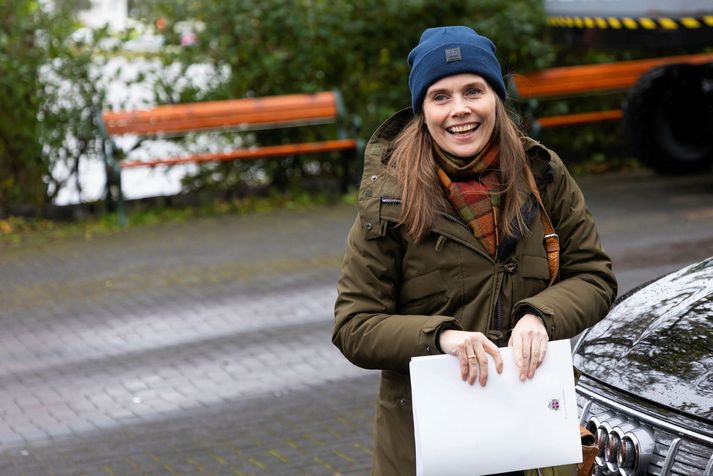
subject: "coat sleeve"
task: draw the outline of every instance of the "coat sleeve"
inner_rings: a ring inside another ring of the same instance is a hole
[[[599,321],[607,314],[617,294],[617,283],[613,273],[610,259],[601,246],[597,228],[589,211],[586,206],[583,194],[558,157],[553,153],[550,161],[553,179],[544,192],[543,199],[560,241],[560,280],[554,285],[531,297],[517,303],[513,309],[514,315],[519,315],[524,307],[530,306],[539,311],[545,322],[549,336],[553,340],[573,337],[588,327]]]
[[[363,224],[358,217],[348,235],[346,251],[337,285],[338,295],[335,306],[335,322],[332,341],[352,363],[363,368],[391,370],[407,373],[411,357],[436,354],[440,353],[435,341],[437,332],[441,326],[460,328],[454,317],[398,314],[397,299],[399,290],[404,243],[397,238],[391,230],[385,230],[379,235],[367,234]]]

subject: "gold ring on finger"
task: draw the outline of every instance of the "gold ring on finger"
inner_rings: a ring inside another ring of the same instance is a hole
[[[474,359],[477,357],[474,355],[471,355],[467,356],[467,359]]]

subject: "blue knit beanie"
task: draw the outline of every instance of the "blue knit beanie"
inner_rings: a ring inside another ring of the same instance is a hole
[[[447,76],[464,73],[472,73],[482,76],[502,100],[506,99],[506,90],[499,63],[495,55],[495,46],[491,40],[484,36],[477,34],[473,29],[463,26],[427,28],[422,34],[419,43],[408,55],[408,62],[412,69],[409,76],[409,86],[412,98],[412,106],[414,113],[419,113],[427,90],[433,83]]]

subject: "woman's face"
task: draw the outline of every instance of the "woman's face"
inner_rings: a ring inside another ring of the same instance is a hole
[[[496,95],[484,79],[480,75],[465,73],[446,77],[432,84],[428,89],[423,102],[423,112],[428,130],[433,139],[443,150],[458,157],[472,157],[479,153],[487,144],[494,130],[495,120]]]

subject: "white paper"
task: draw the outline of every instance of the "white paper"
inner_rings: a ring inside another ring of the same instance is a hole
[[[488,358],[488,379],[485,388],[477,382],[472,386],[461,380],[457,357],[450,355],[442,355],[413,358],[410,363],[417,465],[417,476],[472,476],[582,462],[582,458],[570,343],[567,339],[548,343],[547,356],[532,378],[521,382],[511,347],[499,349],[504,363],[502,374],[497,374],[492,358]]]

